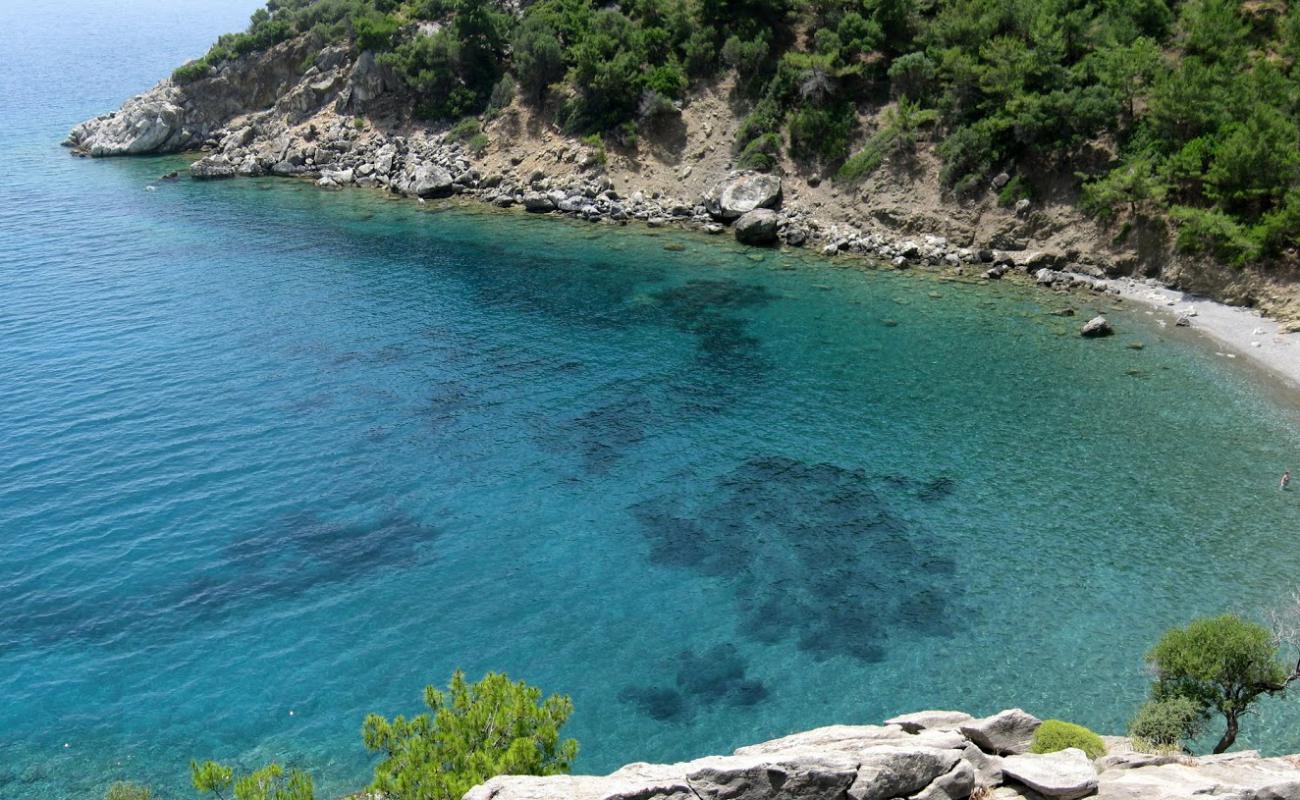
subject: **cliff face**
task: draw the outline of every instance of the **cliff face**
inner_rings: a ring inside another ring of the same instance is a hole
[[[253,109],[266,108],[275,104],[301,80],[299,66],[309,51],[304,40],[292,40],[260,53],[233,60],[211,76],[182,87],[169,80],[164,80],[148,91],[127,101],[120,110],[85,121],[72,129],[65,143],[77,152],[95,157],[172,153],[199,149],[209,142],[232,119]]]
[[[786,159],[775,170],[776,191],[745,216],[718,207],[719,197],[738,179],[731,144],[740,123],[727,82],[700,88],[682,110],[645,124],[636,145],[609,149],[564,135],[546,114],[516,102],[482,126],[481,136],[456,135],[412,118],[415,101],[374,55],[343,44],[317,49],[302,37],[224,63],[211,75],[181,86],[167,79],[114,112],[79,124],[65,142],[77,153],[95,157],[205,150],[190,172],[198,179],[269,175],[312,177],[325,189],[359,184],[422,198],[466,194],[501,207],[515,206],[609,222],[639,219],[654,225],[675,223],[719,233],[732,224],[744,243],[816,247],[825,253],[862,255],[904,266],[927,265],[994,278],[1007,269],[1054,270],[1049,282],[1101,287],[1096,278],[1123,275],[1156,276],[1168,284],[1238,304],[1254,305],[1281,319],[1300,320],[1300,294],[1292,277],[1178,258],[1159,237],[1130,236],[1123,247],[1077,209],[1070,191],[1048,192],[1035,201],[1002,208],[989,192],[981,199],[956,200],[940,190],[939,161],[923,145],[905,169],[881,169],[859,186],[822,181]]]
[[[880,726],[831,726],[739,749],[729,756],[714,756],[674,765],[631,764],[607,776],[497,777],[468,792],[464,800],[904,800],[1016,800],[1071,800],[1093,796],[1107,800],[1291,800],[1300,797],[1300,769],[1296,757],[1262,758],[1251,751],[1203,758],[1135,753],[1126,739],[1111,736],[1107,741],[1109,752],[1093,762],[1078,748],[1039,756],[1027,752],[1039,720],[1015,708],[981,720],[959,712],[929,711],[897,717]]]

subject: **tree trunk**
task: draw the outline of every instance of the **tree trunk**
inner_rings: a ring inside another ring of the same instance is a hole
[[[1235,741],[1238,731],[1238,724],[1237,715],[1227,715],[1227,727],[1222,737],[1213,750],[1213,754],[1220,754],[1226,751]]]

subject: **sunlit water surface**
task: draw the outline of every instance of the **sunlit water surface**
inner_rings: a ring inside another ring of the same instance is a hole
[[[574,698],[581,771],[609,770],[626,761],[686,758],[824,723],[869,721],[928,706],[990,712],[1011,704],[1118,733],[1144,693],[1142,655],[1160,630],[1198,613],[1264,607],[1300,576],[1300,495],[1277,492],[1275,478],[1296,454],[1300,431],[1287,399],[1189,333],[1158,328],[1147,314],[1005,286],[967,287],[927,276],[846,269],[797,254],[735,249],[728,241],[393,201],[368,192],[324,193],[303,182],[158,182],[180,159],[77,161],[56,146],[71,123],[115,105],[246,17],[253,0],[81,0],[57,5],[21,0],[0,5],[0,154],[0,798],[98,798],[111,779],[140,779],[181,798],[190,757],[215,757],[251,767],[274,758],[311,769],[326,797],[360,787],[371,769],[358,732],[365,712],[416,712],[423,685],[499,669]],[[1300,714],[1276,704],[1248,725],[1244,745],[1300,750]],[[1103,342],[1078,339],[1077,321],[1046,313],[1065,304],[1108,310],[1122,333]]]

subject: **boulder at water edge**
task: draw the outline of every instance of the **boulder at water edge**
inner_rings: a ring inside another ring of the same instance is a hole
[[[735,222],[735,236],[738,241],[744,244],[757,245],[769,245],[776,242],[779,217],[777,213],[768,209],[758,209],[747,212]]]
[[[775,207],[781,200],[781,179],[776,176],[764,174],[744,175],[714,187],[704,198],[704,204],[708,213],[718,219],[726,221],[735,220],[755,209]]]

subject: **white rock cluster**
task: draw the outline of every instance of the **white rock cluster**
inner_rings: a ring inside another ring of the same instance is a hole
[[[1176,755],[1150,755],[1133,752],[1128,739],[1107,737],[1109,752],[1094,762],[1078,748],[1040,755],[1028,753],[1039,719],[1017,708],[979,719],[954,711],[927,711],[895,717],[882,725],[825,727],[742,748],[729,755],[708,757],[677,764],[631,764],[607,776],[500,776],[470,790],[463,800],[970,800],[1076,800],[1087,797],[1126,800],[1300,800],[1300,766],[1293,758],[1262,758],[1252,752],[1198,758]]]

